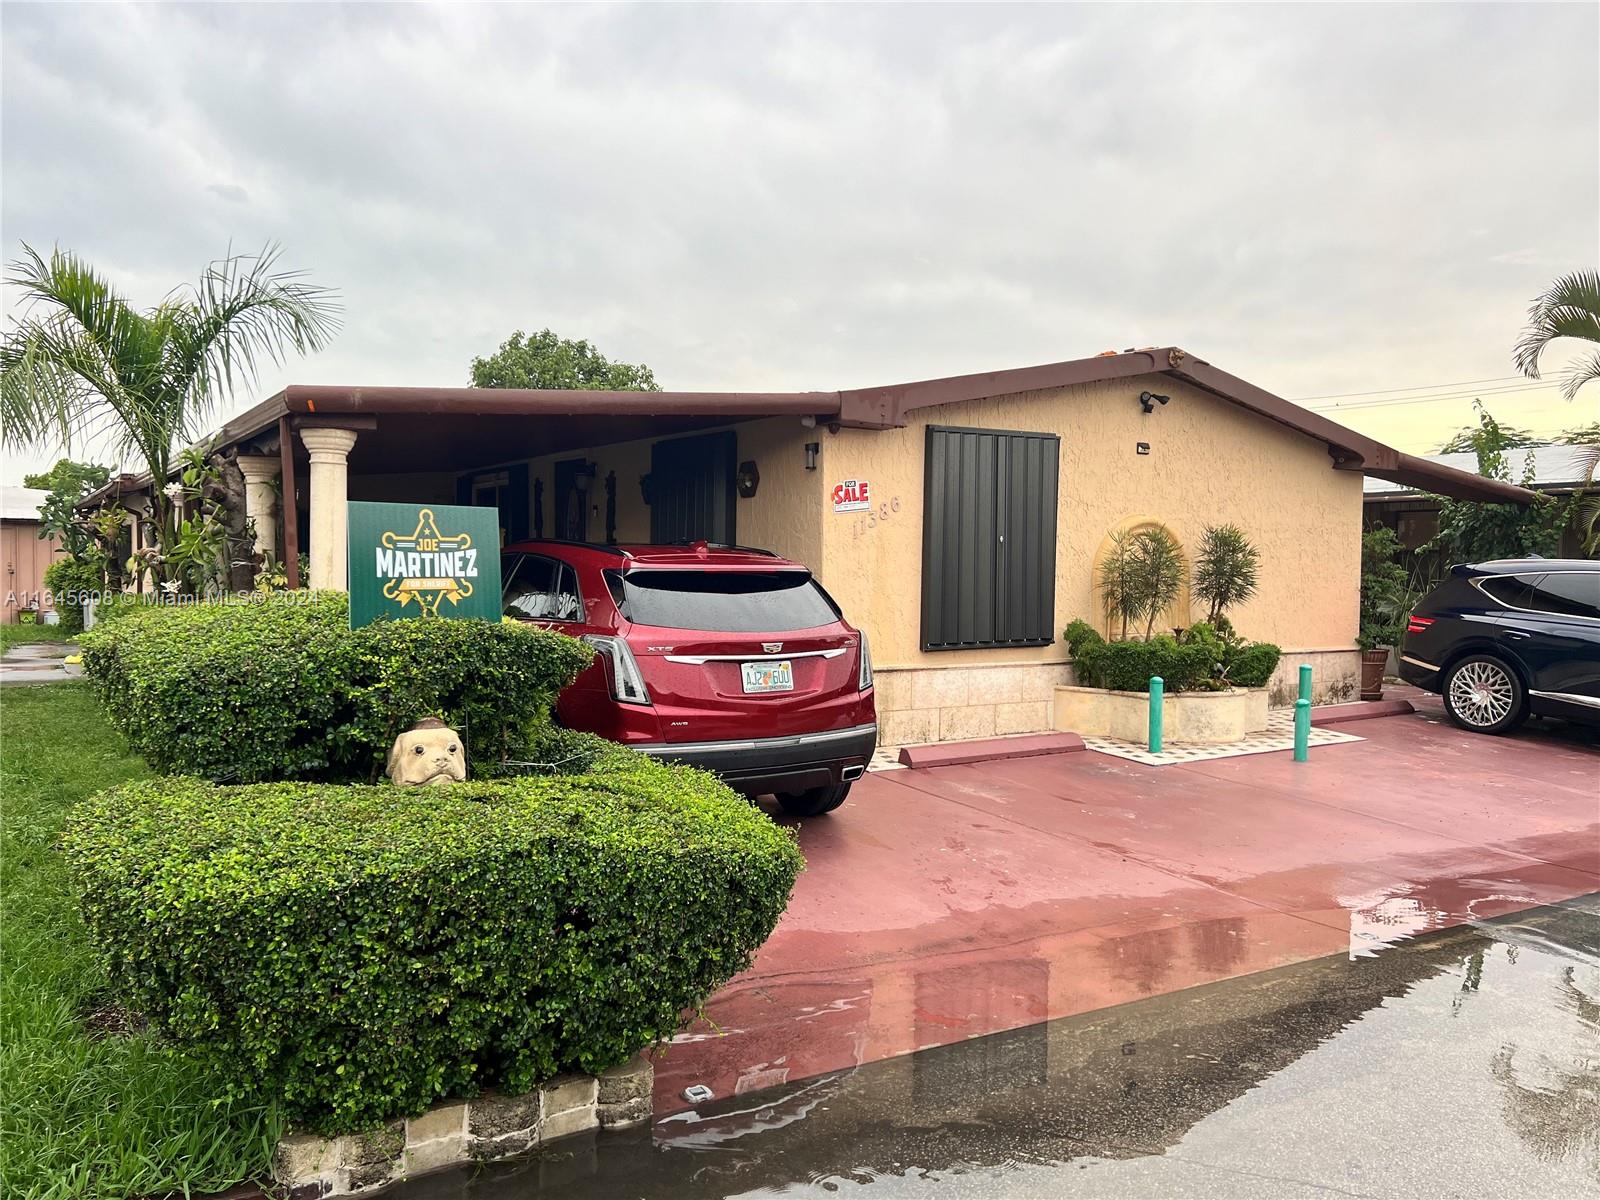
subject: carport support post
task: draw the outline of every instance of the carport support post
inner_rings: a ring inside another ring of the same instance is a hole
[[[1148,749],[1151,754],[1162,753],[1163,735],[1162,727],[1163,717],[1164,679],[1158,675],[1150,678],[1149,691]]]

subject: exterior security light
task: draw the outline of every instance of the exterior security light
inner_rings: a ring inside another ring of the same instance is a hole
[[[816,442],[805,443],[805,469],[809,471],[816,469],[818,456],[820,449],[820,443]]]
[[[1139,397],[1143,413],[1148,414],[1153,413],[1156,404],[1165,405],[1169,403],[1170,397],[1153,393],[1145,390]]]

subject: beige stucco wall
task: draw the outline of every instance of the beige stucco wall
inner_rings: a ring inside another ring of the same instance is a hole
[[[906,428],[885,431],[847,430],[823,438],[825,482],[861,477],[870,481],[876,504],[873,513],[825,514],[820,575],[854,622],[869,630],[879,668],[944,668],[1008,662],[1062,662],[1066,647],[925,652],[920,649],[920,585],[925,427],[940,424],[1055,433],[1061,437],[1055,630],[1079,616],[1102,624],[1091,564],[1112,529],[1153,520],[1166,525],[1190,556],[1205,524],[1231,522],[1240,526],[1262,552],[1259,595],[1232,614],[1245,637],[1275,642],[1287,651],[1351,651],[1356,630],[1362,483],[1359,473],[1333,471],[1325,444],[1245,412],[1238,407],[1164,376],[996,397],[911,412]],[[1146,388],[1171,396],[1171,403],[1146,416],[1136,398]],[[1139,441],[1151,444],[1148,456],[1135,453]]]

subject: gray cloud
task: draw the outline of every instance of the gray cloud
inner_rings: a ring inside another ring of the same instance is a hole
[[[841,387],[1016,365],[1172,340],[1290,397],[1511,374],[1508,350],[1527,302],[1555,271],[1599,261],[1600,129],[1594,7],[1559,6],[1361,7],[397,7],[361,6],[8,7],[4,48],[4,240],[75,247],[149,303],[225,249],[283,242],[287,262],[342,290],[346,327],[332,350],[262,379],[262,392],[289,380],[465,383],[467,363],[517,329],[547,326],[652,366],[666,387]]]
[[[247,203],[249,199],[249,192],[244,188],[237,185],[214,183],[207,185],[206,191],[226,201],[234,203]]]

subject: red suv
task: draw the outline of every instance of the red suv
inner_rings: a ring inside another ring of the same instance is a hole
[[[569,728],[592,732],[648,754],[707,768],[747,795],[774,793],[786,812],[809,817],[837,809],[869,763],[877,740],[873,688],[866,637],[845,622],[838,608],[805,567],[762,550],[697,543],[687,546],[609,546],[541,540],[507,546],[503,559],[503,613],[583,639],[598,649],[596,660],[557,698],[556,715]]]

